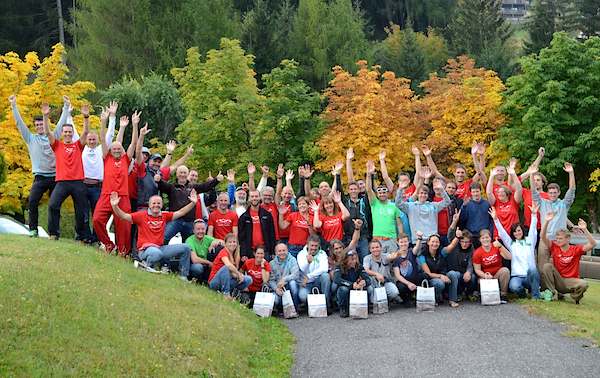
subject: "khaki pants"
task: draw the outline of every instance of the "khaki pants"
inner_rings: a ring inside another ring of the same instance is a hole
[[[508,287],[510,279],[510,272],[508,268],[504,267],[500,268],[493,277],[493,278],[498,279],[500,289],[500,293],[503,297],[504,296],[506,295],[508,291]]]
[[[542,275],[542,286],[544,286],[553,292],[556,300],[558,296],[558,293],[565,294],[569,293],[573,299],[577,302],[581,299],[588,288],[588,284],[585,280],[577,278],[563,278],[552,263],[547,263],[543,266]]]
[[[544,265],[548,263],[552,263],[550,259],[549,248],[544,242],[540,239],[538,246],[537,255],[537,264],[538,272],[542,272]],[[542,283],[542,287],[543,289],[543,285]]]

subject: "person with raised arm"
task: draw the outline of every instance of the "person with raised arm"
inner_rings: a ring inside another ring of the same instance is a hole
[[[421,171],[420,153],[418,149],[413,148],[412,151],[415,156],[415,178],[414,182],[410,182],[410,175],[405,172],[400,172],[398,175],[398,186],[396,188],[388,173],[386,162],[385,160],[386,156],[386,152],[383,149],[379,154],[380,168],[383,180],[387,187],[388,188],[389,198],[394,198],[397,193],[396,189],[399,190],[403,190],[403,197],[408,200],[415,192],[416,188],[415,184],[418,183],[417,178]],[[401,211],[400,213],[400,219],[402,223],[404,233],[410,234],[410,222],[407,214]]]
[[[501,184],[498,188],[494,189],[495,177],[501,172],[497,167],[492,169],[487,183],[486,190],[489,203],[494,208],[496,216],[505,230],[510,229],[513,225],[519,223],[519,204],[522,199],[521,191],[522,187],[515,171],[516,159],[512,158],[507,171],[511,187]],[[497,228],[494,233],[494,237],[498,236]]]
[[[578,226],[583,232],[587,240],[586,244],[582,245],[570,245],[570,232],[565,228],[557,230],[554,234],[555,240],[550,239],[548,228],[552,221],[556,219],[556,214],[552,212],[547,212],[542,226],[540,240],[548,246],[552,262],[548,262],[543,265],[542,272],[542,285],[553,293],[553,300],[558,300],[560,295],[569,293],[576,304],[579,304],[585,292],[588,288],[588,283],[580,277],[579,269],[581,256],[595,247],[596,243],[593,237],[587,228],[587,223],[583,220],[579,218]]]
[[[373,240],[379,240],[382,246],[382,253],[388,253],[395,252],[398,248],[396,241],[398,234],[403,233],[403,228],[400,211],[393,202],[389,200],[389,188],[385,185],[379,185],[376,189],[377,195],[372,187],[373,183],[372,177],[375,172],[375,166],[373,161],[368,161],[366,165],[366,174],[365,183],[366,181],[367,194],[371,208],[373,228]]]
[[[279,178],[280,172],[278,168],[277,176],[278,176],[276,193],[275,196],[276,201],[275,201],[279,208],[284,207],[288,213],[298,210],[297,202],[294,193],[292,185],[292,181],[295,176],[292,170],[285,171],[285,176],[286,186],[282,187],[282,180]],[[290,228],[282,228],[278,223],[280,241],[287,245],[290,237]],[[278,219],[274,220],[279,223]]]
[[[40,200],[47,191],[50,196],[55,186],[56,166],[56,158],[48,139],[44,130],[44,121],[42,116],[34,116],[33,120],[35,133],[32,133],[27,126],[21,116],[17,104],[17,99],[16,95],[11,95],[8,99],[12,110],[12,114],[18,130],[26,144],[28,149],[33,177],[33,180],[28,200],[29,228],[29,233],[31,237],[38,237],[38,222],[39,216],[38,208]],[[59,139],[62,133],[62,127],[66,122],[68,116],[70,105],[70,101],[67,96],[63,96],[64,103],[60,119],[53,132],[54,138]]]
[[[372,297],[372,293],[373,289],[371,283],[370,277],[359,262],[358,256],[355,250],[350,250],[346,252],[339,265],[335,270],[334,275],[334,281],[337,286],[336,299],[340,312],[340,317],[349,317],[349,306],[350,290],[366,290],[368,294],[368,297]]]
[[[550,212],[554,214],[546,229],[546,238],[541,238],[541,242],[538,248],[538,269],[541,271],[544,265],[549,262],[549,252],[550,244],[545,242],[545,240],[555,240],[557,231],[567,229],[567,218],[568,212],[575,199],[576,183],[573,165],[565,161],[563,169],[568,173],[569,179],[569,187],[563,199],[558,198],[561,193],[560,186],[555,183],[550,183],[547,187],[548,199],[544,199],[534,184],[531,188],[532,200],[540,204],[540,215],[544,220]]]
[[[474,248],[478,248],[480,246],[479,237],[481,230],[487,230],[491,235],[493,232],[493,222],[489,215],[490,203],[481,197],[481,187],[479,183],[473,183],[470,188],[471,194],[470,200],[464,203],[460,211],[459,224],[463,230],[468,230],[473,238],[473,244]]]
[[[476,291],[477,278],[473,271],[472,258],[473,253],[472,236],[468,230],[462,231],[457,228],[457,226],[460,214],[458,213],[453,217],[453,221],[450,226],[448,235],[450,242],[448,246],[442,251],[442,256],[446,259],[447,267],[447,275],[450,280],[449,293],[449,303],[451,307],[458,307],[458,304],[462,298],[463,293],[469,295]]]
[[[314,214],[313,219],[313,227],[320,232],[321,236],[325,243],[324,248],[327,249],[330,241],[333,240],[341,240],[343,236],[343,223],[349,218],[350,214],[341,200],[341,193],[337,191],[332,193],[332,197],[326,197],[322,199],[320,204],[318,205],[312,200],[311,205]]]
[[[190,247],[186,244],[163,245],[166,226],[169,221],[178,219],[186,215],[189,211],[193,209],[198,198],[195,190],[191,190],[189,197],[190,202],[182,208],[174,212],[162,211],[163,202],[161,197],[157,195],[151,197],[149,201],[147,210],[142,210],[132,213],[128,213],[120,209],[121,198],[117,192],[110,193],[110,201],[114,214],[121,219],[138,226],[138,238],[137,243],[138,255],[140,259],[140,266],[151,272],[156,273],[155,267],[164,259],[179,258],[179,278],[187,282],[190,268]],[[145,131],[145,127],[140,131],[142,135]]]
[[[249,205],[246,211],[239,217],[238,224],[238,228],[240,247],[242,262],[249,258],[253,258],[253,251],[260,245],[264,246],[265,252],[265,258],[270,261],[274,252],[275,240],[275,235],[274,220],[270,213],[260,206],[260,193],[256,190],[251,190],[249,194]]]
[[[492,236],[489,230],[484,229],[480,231],[479,239],[481,246],[474,251],[472,260],[474,271],[479,279],[498,279],[499,282],[501,299],[505,304],[507,300],[507,294],[510,275],[509,269],[503,266],[503,259],[511,260],[511,253],[497,240],[492,241]]]
[[[382,253],[381,242],[374,240],[369,243],[369,248],[370,254],[365,257],[362,264],[366,272],[370,277],[372,286],[375,287],[380,286],[385,288],[388,301],[392,301],[398,303],[402,302],[398,289],[392,277],[392,266],[396,258],[401,254],[398,250],[392,253]]]
[[[417,285],[420,285],[424,277],[420,269],[417,261],[417,257],[421,250],[422,236],[416,238],[414,247],[409,251],[410,244],[408,235],[404,234],[400,234],[398,238],[398,255],[393,264],[393,273],[399,293],[404,305],[408,307],[414,305],[413,297],[413,293],[416,293]]]
[[[522,192],[524,215],[524,224],[530,224],[531,216],[532,216],[530,208],[531,208],[533,201],[531,186],[535,186],[535,190],[539,193],[541,198],[545,199],[549,199],[549,195],[544,191],[544,187],[547,183],[547,179],[539,170],[539,165],[544,157],[545,151],[545,147],[540,147],[538,151],[538,155],[534,162],[528,167],[526,171],[519,176],[519,179],[523,182],[528,179],[530,188],[523,187]],[[541,219],[538,211],[537,217],[538,221],[536,229],[541,230]]]
[[[511,277],[509,283],[509,290],[521,297],[524,297],[526,287],[530,292],[533,299],[540,299],[540,275],[537,269],[535,255],[537,240],[537,212],[540,206],[534,203],[531,210],[533,214],[531,218],[527,235],[525,225],[518,223],[514,223],[510,229],[511,235],[509,235],[497,215],[497,211],[493,208],[490,209],[490,213],[501,241],[511,253]]]
[[[310,235],[315,233],[313,226],[312,216],[309,211],[309,204],[307,198],[302,196],[297,198],[298,211],[290,212],[285,205],[280,206],[278,214],[279,218],[278,220],[280,229],[284,229],[289,230],[288,249],[289,254],[295,258],[296,258],[298,254],[305,246]]]
[[[349,147],[346,153],[346,170],[348,183],[356,182],[357,187],[358,185],[359,197],[362,198],[366,196],[366,185],[365,181],[361,180],[362,179],[355,180],[354,174],[353,172],[352,161],[355,157],[353,147]]]
[[[105,179],[102,185],[101,194],[93,216],[94,229],[100,241],[109,253],[115,248],[115,244],[110,240],[106,227],[108,221],[113,212],[110,196],[115,191],[120,199],[119,207],[126,212],[131,212],[131,202],[129,198],[129,174],[130,162],[134,155],[134,148],[136,149],[137,163],[141,164],[143,157],[141,150],[144,138],[150,131],[146,125],[140,132],[139,142],[137,138],[137,132],[132,132],[132,140],[127,150],[123,150],[122,141],[125,128],[129,124],[129,119],[125,116],[120,119],[120,126],[117,141],[108,144],[106,136],[106,119],[101,116],[101,127],[100,136],[103,158]],[[115,216],[114,221],[118,254],[127,255],[131,248],[131,224]],[[135,129],[137,127],[139,120],[136,112],[132,117]]]
[[[74,200],[77,238],[82,242],[89,243],[91,239],[89,226],[86,222],[85,212],[87,208],[87,190],[83,182],[84,176],[82,154],[89,130],[89,105],[85,104],[81,107],[81,112],[84,118],[84,127],[80,139],[75,142],[73,141],[74,131],[74,126],[70,124],[63,124],[62,129],[62,141],[56,138],[49,128],[49,120],[50,108],[48,104],[43,104],[42,108],[44,132],[56,157],[56,184],[52,192],[48,206],[49,212],[48,228],[50,238],[57,240],[60,236],[60,209],[65,199],[69,196]]]

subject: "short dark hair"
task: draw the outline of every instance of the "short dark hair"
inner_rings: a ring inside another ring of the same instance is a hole
[[[63,129],[65,127],[72,127],[70,128],[74,129],[74,126],[72,124],[66,123],[62,125]]]
[[[553,189],[557,189],[556,190],[560,191],[560,186],[556,183],[550,183],[549,185],[548,183],[547,190]]]
[[[358,183],[355,181],[350,181],[348,184],[348,186],[353,185],[358,186]]]
[[[399,172],[397,176],[398,178],[398,180],[401,176],[405,176],[409,178],[410,180],[410,174],[407,172],[402,171],[400,172]]]
[[[320,246],[321,241],[319,236],[317,235],[309,235],[307,239],[307,245],[310,242],[315,242],[319,244]]]
[[[41,115],[35,115],[33,118],[34,123],[36,121],[43,121],[43,116]]]
[[[470,187],[470,190],[476,189],[481,190],[481,187],[479,183],[471,183],[469,187]]]

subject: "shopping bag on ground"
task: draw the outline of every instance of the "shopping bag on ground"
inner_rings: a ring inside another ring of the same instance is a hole
[[[501,302],[500,296],[499,283],[497,279],[479,279],[480,286],[481,304],[484,305],[499,305]]]
[[[366,319],[368,316],[368,296],[366,290],[351,290],[350,293],[349,309],[349,313],[350,317],[355,318],[359,318]]]
[[[435,290],[433,287],[429,287],[428,280],[423,280],[421,286],[417,286],[416,303],[416,308],[417,312],[430,311],[434,311],[435,307]]]
[[[282,303],[284,318],[294,318],[298,317],[298,314],[295,307],[290,291],[283,288]]]
[[[320,293],[318,288],[314,287],[311,293],[307,295],[308,309],[308,313],[309,317],[327,317],[327,311],[326,300],[325,295]]]
[[[253,307],[253,311],[258,315],[262,317],[270,317],[272,313],[274,305],[275,294],[271,292],[267,286],[263,286],[262,291],[257,292],[255,296]]]
[[[378,280],[375,289],[374,287],[373,300],[373,314],[380,314],[387,313],[389,310],[387,295],[385,287],[382,287]]]

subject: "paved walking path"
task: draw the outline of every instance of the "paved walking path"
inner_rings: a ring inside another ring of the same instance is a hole
[[[600,349],[592,346],[590,341],[562,336],[563,326],[529,314],[523,307],[515,304],[487,307],[468,303],[455,310],[445,306],[437,308],[434,313],[416,313],[414,308],[395,307],[390,313],[382,315],[369,315],[369,320],[341,319],[337,313],[325,319],[314,319],[306,317],[285,321],[297,339],[294,368],[292,373],[294,377],[351,377],[362,376],[385,377],[418,377],[422,376],[465,377],[600,377]]]

